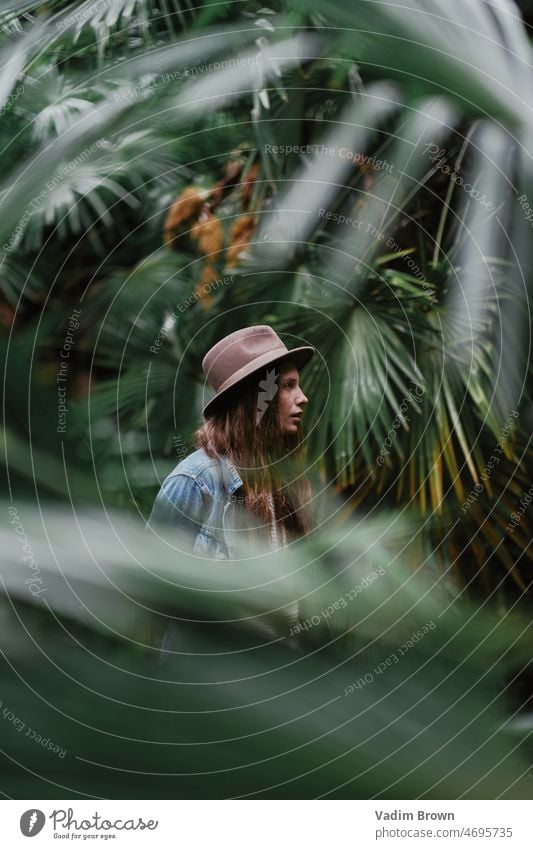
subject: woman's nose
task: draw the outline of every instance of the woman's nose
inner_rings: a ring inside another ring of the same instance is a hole
[[[302,391],[300,388],[298,398],[296,402],[296,403],[300,405],[308,403],[308,399]]]

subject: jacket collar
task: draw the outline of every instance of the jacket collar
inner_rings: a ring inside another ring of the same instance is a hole
[[[230,495],[234,493],[237,489],[243,485],[243,481],[238,474],[236,469],[226,456],[222,455],[219,456],[224,486]]]

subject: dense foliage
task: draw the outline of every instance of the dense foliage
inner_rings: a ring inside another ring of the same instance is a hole
[[[525,796],[529,791],[526,717],[513,720],[529,701],[531,545],[531,237],[533,202],[530,4],[495,3],[407,0],[399,6],[354,0],[253,3],[192,4],[186,0],[9,1],[2,4],[0,306],[4,401],[4,474],[11,511],[2,541],[5,707],[65,746],[70,754],[62,760],[11,729],[4,757],[6,795],[154,796],[243,795]],[[142,528],[161,480],[189,449],[207,392],[200,366],[204,351],[225,334],[251,323],[271,323],[289,344],[314,344],[319,354],[301,376],[310,401],[306,415],[308,458],[324,520],[315,534],[272,564],[268,554],[213,575],[212,567],[147,539]],[[263,644],[247,617],[281,610],[297,598],[304,618],[320,622],[289,640],[281,613],[274,642]],[[437,624],[385,673],[370,673],[430,621]],[[379,568],[387,573],[353,603],[322,613]],[[175,616],[178,651],[163,661],[155,650]],[[16,527],[27,538],[40,573],[21,563]],[[342,690],[367,675],[374,679],[346,697]],[[28,577],[40,578],[48,594],[28,591]]]

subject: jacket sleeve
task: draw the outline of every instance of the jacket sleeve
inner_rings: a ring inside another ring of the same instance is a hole
[[[170,524],[186,531],[195,539],[202,526],[205,514],[203,495],[197,480],[192,476],[184,474],[177,474],[165,480],[155,500],[148,522],[149,527],[158,524]]]

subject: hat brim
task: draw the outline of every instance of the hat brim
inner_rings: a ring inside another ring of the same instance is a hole
[[[268,366],[288,360],[294,361],[296,366],[299,370],[303,368],[316,352],[315,349],[309,346],[302,346],[287,351],[282,354],[277,354],[274,352],[269,352],[259,357],[250,363],[244,368],[234,374],[231,379],[203,408],[203,416],[205,417],[220,407],[223,400],[232,389],[246,379]]]

